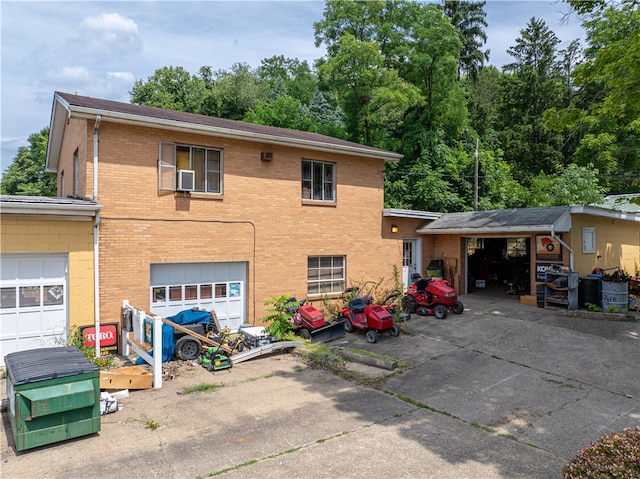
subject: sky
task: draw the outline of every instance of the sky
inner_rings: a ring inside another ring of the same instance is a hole
[[[313,23],[322,20],[324,2],[315,0],[261,1],[238,0],[178,1],[157,0],[133,1],[16,1],[0,0],[0,46],[1,50],[0,93],[0,174],[11,164],[20,146],[28,146],[27,137],[49,126],[54,92],[59,91],[129,103],[131,90],[136,80],[146,81],[157,69],[168,66],[181,67],[195,75],[202,66],[210,66],[214,70],[228,70],[234,63],[245,63],[256,69],[262,59],[278,55],[312,62],[325,55],[325,50],[314,46]],[[499,68],[513,60],[507,53],[531,18],[543,19],[561,41],[559,49],[566,48],[573,39],[580,39],[584,45],[584,33],[575,14],[566,22],[561,21],[569,7],[557,0],[488,0],[485,6],[488,38],[485,48],[490,50],[489,63]]]

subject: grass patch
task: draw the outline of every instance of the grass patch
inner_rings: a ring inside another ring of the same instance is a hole
[[[397,358],[391,356],[383,355],[370,351],[361,349],[353,348],[348,348],[340,347],[340,349],[347,350],[351,352],[370,357],[387,361],[395,362],[398,368],[405,368],[409,365],[401,360]]]
[[[146,420],[144,423],[145,427],[153,431],[157,430],[160,426],[159,423],[156,422],[152,420]]]
[[[213,392],[220,388],[224,386],[208,383],[201,383],[196,385],[183,388],[182,394],[187,394],[199,392]]]

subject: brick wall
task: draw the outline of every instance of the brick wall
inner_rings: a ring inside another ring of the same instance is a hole
[[[111,123],[103,118],[99,131],[99,204],[103,206],[101,213],[100,272],[101,320],[107,322],[119,320],[121,301],[126,299],[141,309],[149,307],[150,263],[165,263],[227,261],[248,261],[247,319],[251,321],[267,314],[263,302],[273,295],[289,294],[306,298],[307,257],[319,255],[347,255],[347,280],[376,280],[392,277],[394,265],[402,269],[402,242],[395,237],[382,237],[383,162],[378,160],[166,130]],[[159,191],[157,166],[160,141],[223,149],[223,195],[217,196]],[[301,162],[303,158],[336,163],[337,187],[335,204],[328,206],[305,204],[301,199]],[[93,160],[93,124],[76,126],[63,140],[64,166],[77,147],[90,164]],[[273,151],[273,161],[261,161],[261,151]],[[85,176],[89,195],[92,181],[90,166]]]

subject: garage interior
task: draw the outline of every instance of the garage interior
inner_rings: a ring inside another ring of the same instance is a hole
[[[530,273],[531,261],[529,237],[468,237],[467,242],[467,268],[468,274],[467,293],[481,292],[490,293],[499,293],[518,297],[523,294],[530,294]]]

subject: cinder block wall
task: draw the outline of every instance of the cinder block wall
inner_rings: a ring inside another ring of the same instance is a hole
[[[247,317],[249,322],[267,315],[263,302],[274,295],[290,294],[300,298],[306,297],[307,256],[328,255],[347,255],[347,281],[391,279],[394,266],[402,268],[402,239],[383,235],[383,161],[195,134],[111,123],[103,118],[99,130],[99,191],[98,202],[101,206],[100,267],[101,321],[106,322],[119,321],[121,301],[127,299],[138,308],[149,308],[150,264],[155,263],[230,261],[248,262]],[[223,149],[223,194],[219,196],[158,191],[158,168],[159,145],[162,141]],[[329,205],[310,204],[301,200],[301,162],[302,158],[335,163],[337,180],[336,203]],[[72,160],[73,153],[77,147],[89,166],[93,161],[93,123],[79,124],[63,141],[63,165]],[[92,167],[86,167],[85,189],[90,196],[92,187]],[[262,161],[260,154],[263,150],[273,152],[273,161]]]
[[[0,217],[1,253],[59,253],[68,255],[68,310],[70,327],[93,324],[95,316],[94,306],[93,241],[93,221],[65,221],[58,218],[46,219],[35,219],[27,215],[2,214]]]

